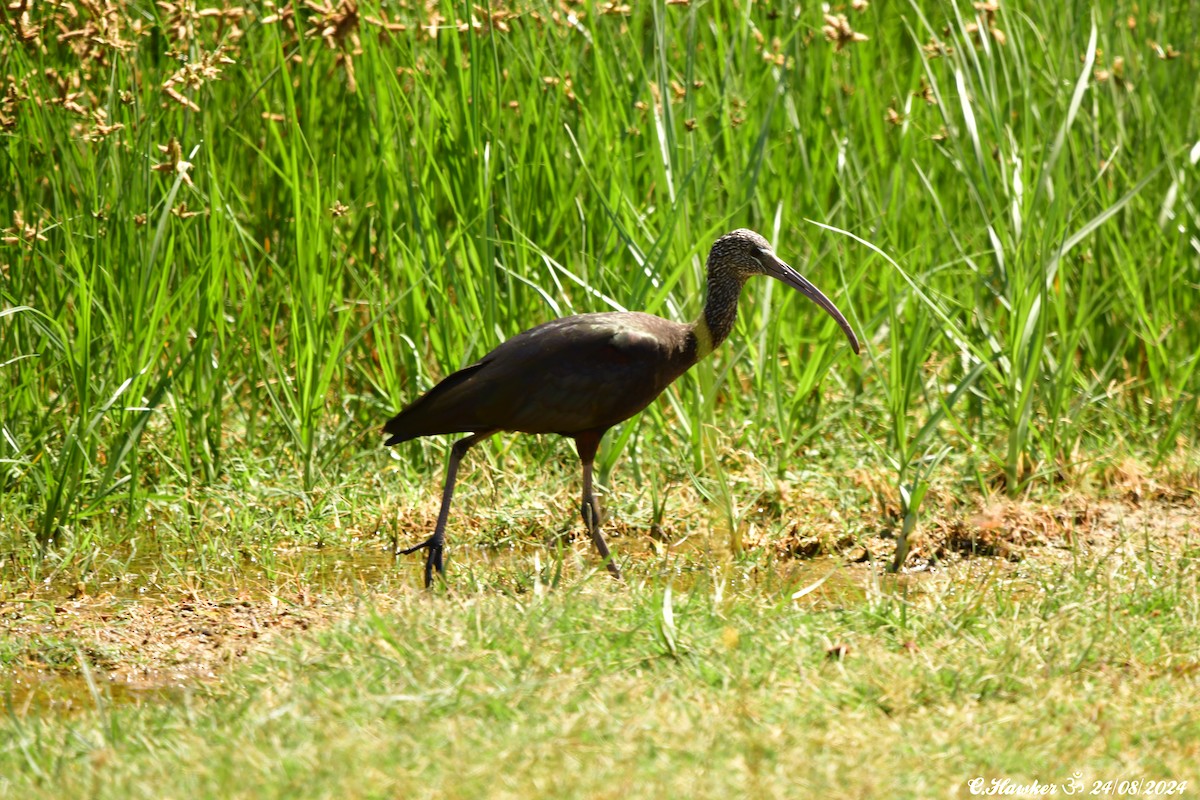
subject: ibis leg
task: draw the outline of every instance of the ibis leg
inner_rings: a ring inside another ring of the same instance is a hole
[[[440,575],[444,574],[443,556],[445,537],[445,529],[447,522],[459,464],[468,450],[479,441],[492,435],[495,431],[491,430],[478,433],[457,441],[452,445],[439,515],[433,535],[422,543],[402,551],[406,555],[424,549],[428,550],[425,567],[425,587],[429,588],[432,584],[434,569]]]
[[[594,544],[607,569],[614,578],[621,580],[622,576],[619,568],[612,558],[608,547],[600,529],[600,510],[593,491],[593,463],[602,433],[601,434],[576,437],[576,445],[582,462],[583,474],[583,490],[581,510],[582,517]]]

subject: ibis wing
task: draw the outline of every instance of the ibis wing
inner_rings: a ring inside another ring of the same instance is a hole
[[[457,408],[456,398],[463,394],[462,386],[484,367],[484,362],[478,362],[449,375],[425,394],[418,398],[385,424],[383,432],[389,436],[384,445],[390,446],[422,436],[446,433],[484,430],[481,426],[471,425]]]
[[[524,332],[503,343],[477,363],[450,376],[391,421],[385,429],[395,441],[439,433],[496,429],[536,433],[572,433],[605,429],[641,411],[695,359],[687,350],[684,326],[642,313],[587,314],[556,320]]]
[[[599,314],[568,318],[569,323],[531,336],[527,342],[512,340],[513,349],[524,351],[527,357],[515,357],[510,368],[517,377],[506,397],[496,407],[504,409],[503,428],[533,433],[553,432],[566,434],[609,427],[640,412],[683,371],[680,348],[672,324],[649,315]]]

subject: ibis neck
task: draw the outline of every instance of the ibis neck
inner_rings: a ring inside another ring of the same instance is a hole
[[[718,272],[709,271],[706,302],[702,314],[693,324],[693,332],[697,341],[697,359],[703,358],[709,354],[729,336],[736,321],[737,303],[743,283],[735,277]]]

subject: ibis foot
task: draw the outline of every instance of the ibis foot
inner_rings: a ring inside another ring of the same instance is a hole
[[[433,580],[433,571],[436,570],[439,576],[444,576],[443,556],[445,537],[445,532],[459,464],[466,453],[473,445],[493,434],[496,430],[486,430],[456,441],[452,447],[448,463],[441,507],[433,535],[422,543],[401,552],[405,555],[427,548],[428,552],[425,567],[425,589],[431,588]]]
[[[594,497],[588,497],[580,508],[582,517],[594,544],[605,566],[612,577],[619,581],[623,581],[622,573],[613,558],[605,541],[598,522],[600,515],[595,503]]]
[[[428,550],[425,567],[425,578],[424,583],[426,590],[432,586],[433,578],[433,573],[435,569],[439,576],[444,576],[443,554],[444,550],[444,535],[439,531],[429,538],[417,545],[401,551],[404,556],[424,549]]]
[[[624,581],[623,576],[619,568],[610,557],[605,563],[606,568],[615,580],[622,582]]]
[[[593,491],[593,462],[604,431],[575,434],[576,447],[581,460],[583,484],[581,514],[584,523],[595,546],[609,573],[618,581],[623,580],[621,572],[611,555],[600,528],[601,513]]]

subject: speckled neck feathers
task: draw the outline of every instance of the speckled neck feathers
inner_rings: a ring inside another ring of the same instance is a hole
[[[735,275],[719,266],[711,267],[708,275],[706,303],[701,315],[693,325],[698,347],[697,358],[702,358],[708,355],[730,335],[736,321],[737,305],[743,282]]]

